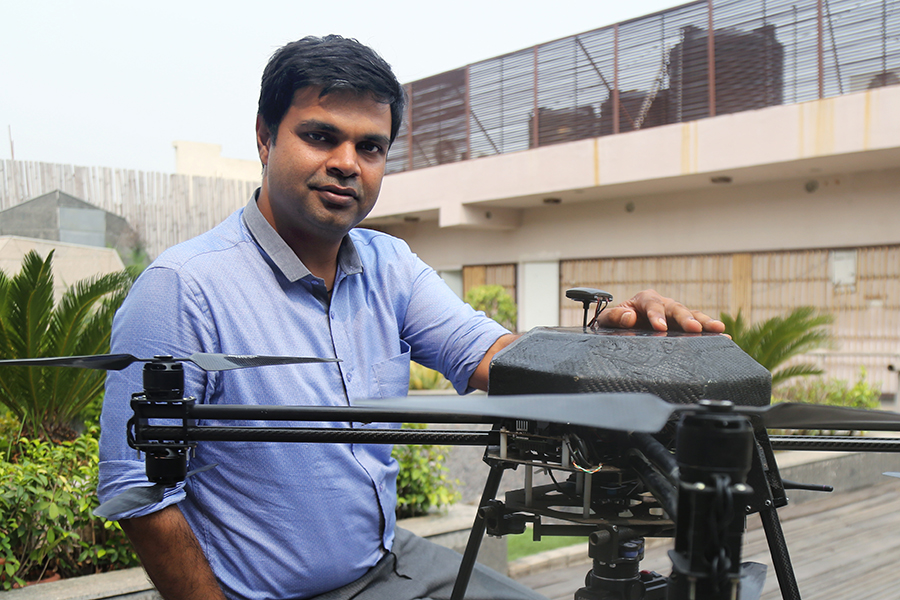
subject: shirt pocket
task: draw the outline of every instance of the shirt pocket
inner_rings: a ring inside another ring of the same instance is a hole
[[[401,339],[400,346],[401,354],[392,357],[372,365],[373,397],[380,398],[389,398],[406,396],[408,392],[410,373],[410,345]]]

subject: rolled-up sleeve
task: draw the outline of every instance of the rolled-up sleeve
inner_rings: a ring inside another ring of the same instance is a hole
[[[189,288],[174,271],[164,268],[151,268],[144,272],[134,286],[114,319],[110,352],[117,354],[130,354],[140,358],[151,358],[157,355],[188,356],[203,349],[202,336],[196,333],[202,329],[202,311]],[[102,503],[131,488],[149,485],[143,456],[127,445],[126,428],[132,413],[130,402],[132,394],[143,389],[142,375],[143,363],[136,363],[123,370],[110,372],[107,378],[101,421],[99,480],[97,492]],[[143,516],[184,499],[183,483],[167,490],[160,503],[113,515],[112,520]],[[206,378],[203,372],[188,364],[185,368],[185,395],[201,399],[205,393]]]
[[[403,336],[413,349],[412,359],[444,374],[458,392],[462,394],[473,390],[467,383],[487,351],[494,342],[509,331],[480,311],[476,311],[458,297],[432,268],[416,257],[416,275],[403,330]]]

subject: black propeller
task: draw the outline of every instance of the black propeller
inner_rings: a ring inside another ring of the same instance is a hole
[[[765,407],[735,407],[737,412],[750,416],[758,413],[766,427],[772,429],[811,429],[889,431],[900,431],[900,414],[895,412],[798,403],[778,403]]]
[[[740,589],[740,600],[758,600],[762,594],[767,572],[767,566],[761,563],[749,562],[745,562],[741,564],[740,578],[741,582]]]
[[[25,366],[56,366],[108,370],[121,370],[136,362],[157,362],[162,361],[191,362],[205,371],[221,371],[253,367],[292,364],[333,362],[340,362],[335,358],[296,357],[250,355],[234,355],[203,353],[196,353],[183,359],[166,356],[159,356],[152,358],[139,358],[129,354],[115,354],[42,358],[35,358],[0,360],[0,366],[8,365]]]
[[[400,411],[418,411],[495,417],[504,419],[542,421],[564,424],[571,423],[604,429],[650,433],[658,432],[666,423],[677,406],[648,393],[590,393],[586,394],[544,394],[504,396],[427,396],[381,400],[368,400],[357,402],[359,406],[388,408]]]
[[[114,515],[141,508],[160,502],[163,498],[166,488],[173,487],[160,483],[148,486],[130,488],[118,495],[104,502],[93,511],[93,515],[107,519]],[[189,478],[198,473],[214,468],[217,464],[212,464],[188,472],[185,478]]]
[[[699,404],[672,404],[648,393],[591,393],[587,394],[548,394],[503,396],[432,396],[360,401],[358,405],[370,407],[383,407],[401,411],[424,411],[550,422],[564,424],[577,424],[601,429],[653,433],[658,432],[675,413],[705,410],[722,410],[749,417],[758,416],[768,429],[812,429],[900,431],[900,414],[892,412],[796,403],[780,403],[764,407],[736,406],[730,404],[704,401]]]

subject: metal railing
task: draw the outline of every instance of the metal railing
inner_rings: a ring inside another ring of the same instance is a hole
[[[410,83],[406,86],[409,102],[405,120],[388,158],[388,172],[397,172],[498,154],[788,103],[795,103],[900,83],[900,0],[699,0],[650,15],[535,46]]]

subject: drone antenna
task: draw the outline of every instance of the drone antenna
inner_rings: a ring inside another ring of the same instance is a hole
[[[572,288],[566,291],[566,297],[582,303],[584,312],[583,317],[583,328],[594,327],[598,320],[599,316],[612,300],[612,295],[607,292],[598,289],[590,288]],[[592,320],[588,324],[588,313],[590,305],[595,302],[597,303],[596,311]]]

